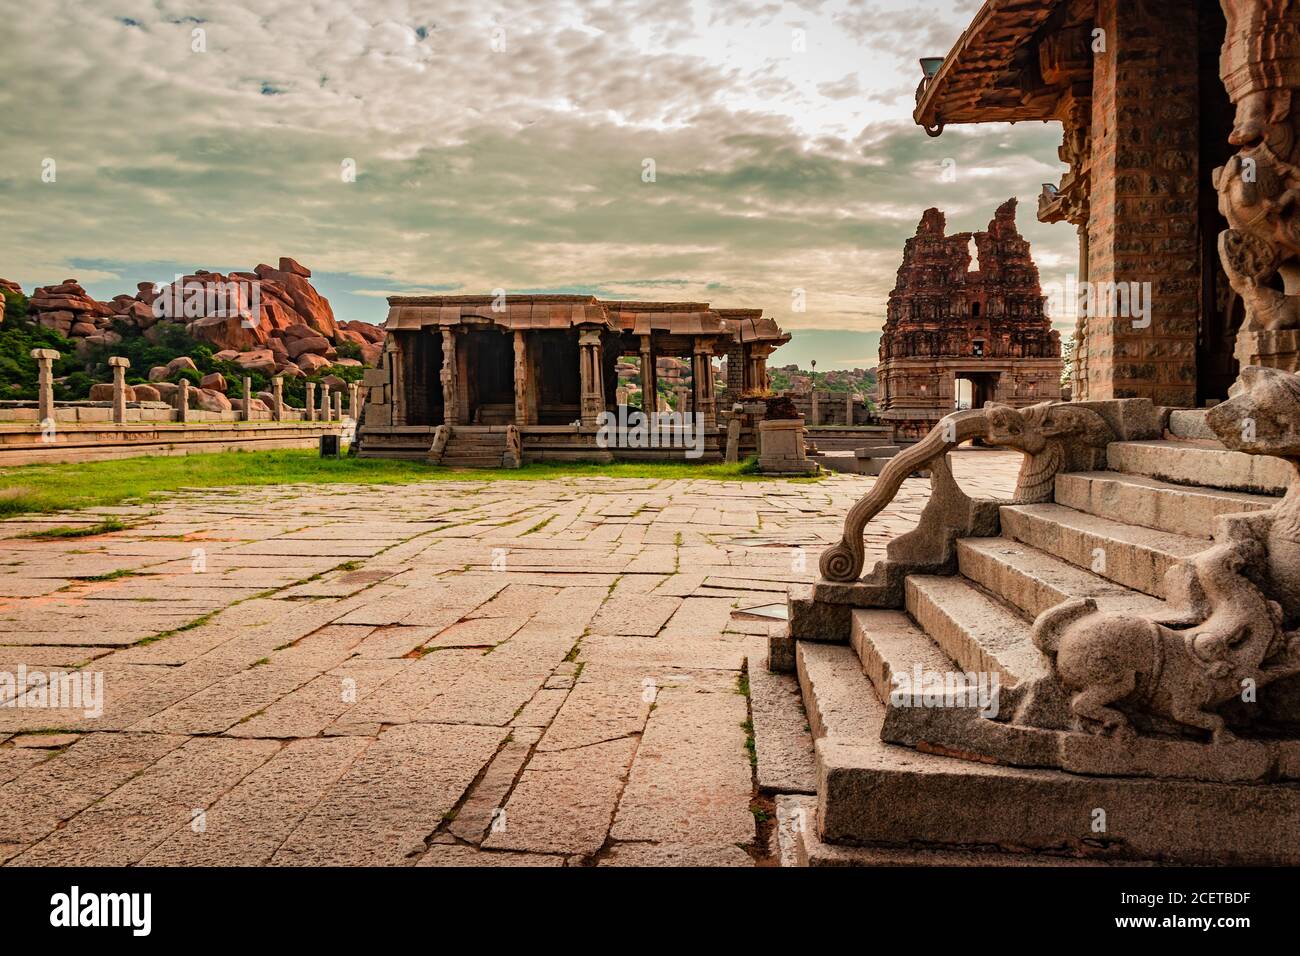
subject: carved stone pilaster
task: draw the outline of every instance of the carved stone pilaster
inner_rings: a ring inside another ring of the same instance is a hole
[[[1221,76],[1237,114],[1229,141],[1239,149],[1226,165],[1213,172],[1220,210],[1231,226],[1219,236],[1219,253],[1230,284],[1243,300],[1245,313],[1235,350],[1241,365],[1261,365],[1295,371],[1300,361],[1300,206],[1300,121],[1293,101],[1300,84],[1300,2],[1296,0],[1222,0],[1228,26],[1220,63]]]
[[[587,330],[580,333],[579,340],[581,419],[583,426],[595,427],[600,414],[605,410],[601,339],[599,330]]]
[[[443,342],[443,348],[442,352],[443,362],[440,374],[444,400],[444,424],[452,424],[458,422],[456,397],[457,393],[456,384],[456,341],[454,331],[450,328],[444,328],[442,332]]]

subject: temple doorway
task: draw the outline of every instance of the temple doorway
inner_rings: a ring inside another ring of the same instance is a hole
[[[471,372],[466,378],[469,423],[476,425],[495,425],[512,424],[515,420],[514,373],[513,340],[508,333],[492,328],[470,331],[463,339],[466,366]]]
[[[405,385],[406,419],[410,425],[435,426],[445,423],[444,397],[440,374],[443,363],[442,337],[438,329],[426,329],[415,333],[409,333],[409,345],[402,350],[402,379]]]
[[[573,331],[547,331],[530,332],[530,347],[538,396],[538,425],[568,425],[581,418],[580,403],[581,383],[579,373],[579,349],[577,333]]]
[[[987,402],[995,399],[998,386],[999,372],[960,372],[955,375],[954,388],[954,407],[959,409],[964,408],[982,408]]]

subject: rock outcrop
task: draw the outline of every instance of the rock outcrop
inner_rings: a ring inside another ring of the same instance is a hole
[[[39,324],[88,345],[114,345],[122,340],[113,323],[121,321],[137,327],[156,342],[159,329],[169,323],[182,324],[193,338],[211,344],[219,360],[235,362],[247,370],[290,375],[312,374],[335,363],[377,366],[385,333],[380,327],[358,321],[338,322],[327,299],[310,284],[311,271],[292,258],[282,257],[276,267],[261,263],[251,272],[218,273],[198,270],[167,285],[139,282],[135,295],[117,295],[109,302],[95,301],[75,279],[36,289],[29,302],[29,311]],[[150,371],[151,381],[169,376],[186,366],[171,362],[164,376],[157,368]],[[361,358],[338,358],[339,346],[356,346]],[[21,293],[19,285],[0,279],[0,287]]]

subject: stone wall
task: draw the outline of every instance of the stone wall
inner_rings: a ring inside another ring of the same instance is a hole
[[[1091,401],[1145,396],[1160,405],[1185,406],[1195,405],[1197,328],[1201,316],[1198,205],[1197,49],[1197,5],[1180,0],[1099,0],[1096,27],[1105,31],[1106,51],[1096,55],[1094,68],[1088,278],[1095,290],[1108,283],[1150,283],[1151,321],[1129,315],[1087,315],[1086,395]]]

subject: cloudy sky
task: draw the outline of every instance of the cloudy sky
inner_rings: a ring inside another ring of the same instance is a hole
[[[1059,179],[1059,127],[1042,124],[955,128],[932,140],[910,121],[920,56],[946,53],[979,6],[978,0],[534,0],[37,0],[0,0],[7,35],[0,59],[0,275],[29,287],[75,276],[100,298],[198,267],[224,272],[291,255],[312,269],[340,318],[383,321],[386,294],[421,291],[592,292],[603,296],[702,300],[725,306],[762,307],[797,336],[774,360],[818,360],[819,368],[876,364],[875,342],[904,241],[928,205],[946,209],[951,230],[984,228],[998,203],[1014,195],[1045,280],[1063,280],[1075,259],[1073,228],[1040,225],[1032,217],[1041,183]],[[806,312],[792,311],[795,289],[805,290]],[[955,160],[956,181],[943,181],[944,160]]]

